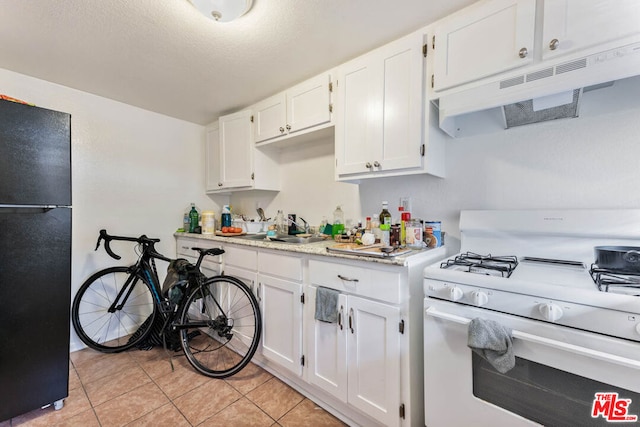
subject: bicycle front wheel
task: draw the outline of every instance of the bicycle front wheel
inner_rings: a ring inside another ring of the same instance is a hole
[[[255,353],[260,339],[261,327],[261,318],[257,300],[248,287],[237,278],[226,276],[217,276],[209,279],[191,293],[182,309],[179,328],[182,348],[189,362],[198,372],[213,378],[224,378],[234,375],[247,365]]]
[[[77,292],[72,305],[72,320],[75,331],[81,340],[90,348],[106,353],[120,352],[129,349],[144,339],[151,329],[156,313],[156,308],[150,285],[136,275],[131,273],[129,267],[113,267],[97,272],[86,280]]]

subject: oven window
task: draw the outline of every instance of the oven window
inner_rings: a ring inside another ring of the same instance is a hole
[[[486,361],[472,351],[473,375],[473,392],[474,396],[528,419],[546,426],[596,426],[609,425],[613,421],[625,421],[616,418],[635,415],[640,416],[640,394],[583,377],[524,359],[516,357],[516,366],[505,374],[499,373]],[[596,393],[618,393],[618,406],[611,403],[612,395],[601,396],[602,401],[596,405],[596,418],[591,417]],[[631,399],[630,403],[619,403],[623,399]]]

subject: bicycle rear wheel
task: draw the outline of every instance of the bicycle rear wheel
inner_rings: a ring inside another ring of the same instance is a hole
[[[97,272],[85,281],[78,291],[74,299],[72,307],[72,320],[75,331],[81,340],[90,348],[106,353],[120,352],[129,349],[144,339],[151,329],[156,315],[156,307],[150,285],[136,275],[131,275],[129,267],[111,267]]]
[[[182,347],[188,361],[198,372],[213,378],[224,378],[234,375],[247,365],[255,353],[260,339],[261,329],[261,318],[257,300],[248,287],[238,279],[228,276],[217,276],[209,279],[190,294],[182,310],[179,327]]]

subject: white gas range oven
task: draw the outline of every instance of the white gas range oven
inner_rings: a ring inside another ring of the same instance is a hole
[[[640,262],[640,254],[632,250],[640,245],[640,210],[573,210],[553,211],[535,210],[531,211],[462,211],[460,220],[461,253],[424,269],[424,293],[425,424],[429,427],[458,426],[579,426],[621,424],[639,425],[640,421],[640,263],[637,272],[617,269],[609,270],[595,264],[594,248],[598,246],[626,247],[629,262]],[[476,318],[493,321],[511,330],[511,350],[515,355],[515,367],[504,373],[467,346],[471,321]]]

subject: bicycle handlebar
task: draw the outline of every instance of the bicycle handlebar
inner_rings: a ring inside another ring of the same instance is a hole
[[[101,229],[99,235],[96,246],[95,250],[97,251],[99,249],[101,241],[104,240],[105,244],[104,243],[105,250],[111,257],[117,260],[121,259],[121,257],[113,252],[110,247],[110,242],[114,240],[137,242],[137,243],[150,246],[153,249],[154,244],[160,241],[160,239],[150,238],[149,239],[146,235],[142,235],[136,238],[132,237],[118,236],[109,235],[105,229]]]

